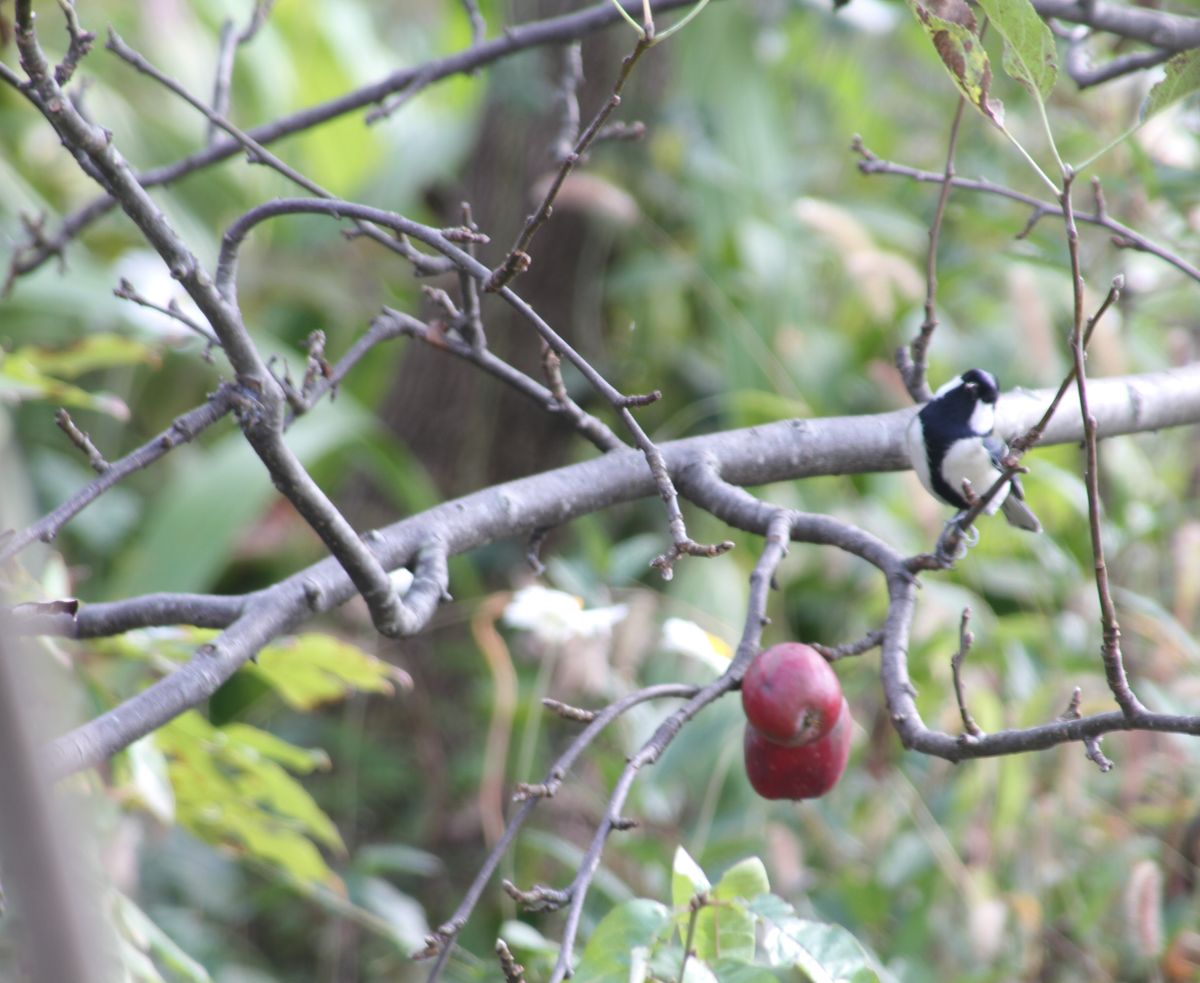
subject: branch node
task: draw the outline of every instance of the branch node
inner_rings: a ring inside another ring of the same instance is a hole
[[[828,661],[833,662],[843,658],[857,656],[881,645],[884,637],[884,631],[881,629],[872,631],[857,641],[834,646],[830,646],[815,642],[809,643],[812,647]]]
[[[595,711],[573,706],[551,698],[543,698],[542,703],[545,709],[567,720],[585,723],[589,723],[595,719],[597,715]]]
[[[960,623],[960,638],[958,651],[951,659],[951,663],[953,683],[962,721],[966,731],[966,736],[971,740],[977,740],[985,735],[976,723],[966,706],[965,695],[961,677],[961,667],[974,641],[974,635],[969,629],[971,609],[964,606]]]
[[[571,890],[561,890],[542,885],[536,885],[528,891],[523,891],[515,886],[509,879],[503,879],[500,884],[505,892],[528,912],[541,912],[558,910],[570,902],[571,898]]]
[[[662,399],[662,391],[657,389],[649,393],[641,394],[625,395],[621,397],[617,404],[620,407],[626,408],[637,407],[643,407],[652,404]]]
[[[658,570],[665,581],[670,581],[673,577],[674,563],[683,556],[692,556],[710,558],[720,555],[734,548],[734,542],[726,540],[716,544],[700,544],[685,536],[684,539],[674,544],[669,550],[653,559],[650,564],[652,568]]]
[[[517,962],[503,939],[496,939],[495,950],[499,959],[505,983],[525,983],[524,974],[525,970],[523,966]]]
[[[74,445],[78,448],[87,456],[89,464],[96,473],[103,474],[110,469],[110,465],[92,441],[89,434],[79,429],[65,408],[59,408],[55,414],[55,421],[58,427],[64,432]]]

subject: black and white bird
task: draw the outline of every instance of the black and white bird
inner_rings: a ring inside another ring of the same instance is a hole
[[[941,387],[911,420],[905,433],[912,466],[924,487],[940,500],[963,511],[970,506],[964,493],[964,481],[969,482],[973,494],[983,496],[1001,475],[1001,462],[1009,450],[1003,440],[994,434],[994,418],[999,389],[995,375],[980,369],[971,369]],[[990,515],[1002,508],[1009,524],[1033,532],[1041,532],[1041,524],[1023,501],[1024,495],[1019,479],[1015,477],[992,499],[984,512]]]

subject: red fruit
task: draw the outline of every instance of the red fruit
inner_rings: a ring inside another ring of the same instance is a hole
[[[801,746],[785,746],[770,741],[751,724],[747,724],[744,741],[744,763],[750,783],[757,793],[767,799],[803,799],[820,797],[832,789],[842,774],[848,760],[853,722],[847,704],[843,698],[838,716],[831,731],[815,742]]]
[[[823,657],[810,646],[795,642],[775,645],[759,654],[750,665],[742,682],[742,700],[746,718],[763,736],[776,743],[792,746],[810,743],[829,733],[837,721],[843,698],[837,675]]]

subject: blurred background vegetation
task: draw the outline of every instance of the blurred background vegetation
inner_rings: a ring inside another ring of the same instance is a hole
[[[205,707],[81,783],[103,826],[102,864],[141,979],[422,980],[409,955],[453,911],[497,828],[502,788],[539,778],[576,729],[540,710],[542,695],[593,706],[646,682],[711,679],[713,658],[738,639],[755,539],[717,560],[684,562],[668,584],[647,568],[665,540],[661,505],[650,500],[588,518],[549,536],[542,582],[617,613],[554,637],[502,623],[506,593],[532,581],[523,543],[500,543],[453,562],[452,593],[429,632],[398,644],[376,639],[356,604],[306,637],[237,676]],[[854,0],[835,16],[823,0],[715,4],[635,69],[619,118],[648,123],[644,141],[602,144],[570,183],[517,288],[622,391],[665,393],[639,416],[656,441],[786,417],[879,412],[907,404],[891,354],[919,325],[933,186],[858,174],[851,137],[888,159],[940,171],[956,95],[903,4]],[[667,900],[674,847],[683,844],[712,876],[747,855],[763,857],[774,889],[804,913],[848,927],[900,981],[1200,979],[1179,958],[1200,920],[1195,894],[1200,743],[1173,735],[1120,734],[1104,744],[1117,769],[1103,776],[1077,746],[957,767],[903,752],[887,721],[872,653],[837,666],[859,727],[847,776],[819,803],[765,803],[741,773],[741,707],[729,698],[703,713],[636,785],[627,809],[643,826],[610,840],[583,934],[616,902],[638,896]],[[120,215],[99,221],[65,259],[19,281],[0,307],[0,445],[0,527],[17,526],[59,503],[90,477],[86,463],[53,426],[53,409],[64,403],[110,459],[143,442],[213,390],[224,369],[175,326],[111,296],[121,276],[150,296],[166,270]],[[978,637],[965,673],[971,709],[985,730],[1050,720],[1081,686],[1084,712],[1107,708],[1078,448],[1034,452],[1026,490],[1048,533],[1034,539],[993,520],[958,571],[923,579],[910,663],[926,719],[957,730],[949,663],[964,605]],[[380,349],[288,437],[315,476],[362,528],[413,513],[449,496],[591,455],[594,451],[472,369],[438,352],[401,342]],[[559,129],[560,50],[535,50],[430,88],[372,127],[357,113],[272,148],[334,193],[447,226],[468,199],[498,261],[519,227]],[[248,591],[321,557],[321,545],[279,497],[239,433],[227,423],[107,494],[25,565],[26,593],[105,600],[153,590]],[[1200,705],[1200,455],[1195,431],[1116,438],[1102,445],[1107,544],[1135,687],[1153,708],[1194,713]],[[1054,385],[1066,371],[1071,292],[1061,227],[1046,219],[1020,240],[1027,212],[998,198],[953,193],[943,228],[932,384],[975,364],[994,369],[1005,387]],[[263,121],[469,44],[470,26],[459,2],[281,3],[236,63],[231,117],[243,126]],[[318,218],[291,217],[258,228],[243,255],[240,300],[259,347],[302,371],[304,338],[319,327],[338,357],[384,303],[420,314],[420,285],[396,258]],[[1118,271],[1129,287],[1092,342],[1092,374],[1147,371],[1197,358],[1196,286],[1173,269],[1084,228],[1084,265],[1094,307]],[[1113,216],[1195,258],[1200,210],[1195,112],[1180,109],[1107,155],[1097,166]],[[501,870],[519,885],[568,881],[628,753],[666,711],[652,704],[629,715],[586,754],[557,798],[542,804]],[[803,545],[785,561],[766,638],[844,643],[878,626],[887,601],[877,573],[843,554]],[[101,49],[84,62],[84,106],[140,169],[175,160],[204,141],[204,119]],[[20,213],[62,215],[96,191],[36,113],[8,88],[0,92],[0,230],[8,247],[21,235]],[[87,4],[85,27],[106,24],[197,93],[209,91],[221,21],[250,13],[232,0]],[[812,480],[760,489],[771,502],[839,515],[912,552],[930,547],[945,516],[906,473]],[[78,714],[95,715],[192,650],[194,634],[164,631],[96,645],[42,644],[47,661],[79,694]],[[237,158],[154,194],[203,260],[212,263],[224,225],[255,203],[292,192],[280,176]],[[497,978],[491,948],[500,929],[537,979],[562,918],[522,915],[493,884],[464,933],[449,979]],[[1135,78],[1081,94],[1061,80],[1050,120],[1065,157],[1080,160],[1129,125],[1146,84]],[[1030,170],[978,117],[965,118],[957,170],[1039,194]],[[585,40],[584,119],[608,92],[633,35],[624,25]],[[483,311],[493,347],[536,375],[540,349],[532,334],[491,303]],[[580,5],[512,0],[481,4],[491,30]],[[1011,124],[1036,154],[1044,151],[1029,100],[999,80]],[[708,653],[662,633],[668,618],[693,620],[710,633]],[[43,44],[60,44],[56,10],[41,4]],[[702,541],[729,532],[699,513],[689,528]],[[580,379],[566,378],[577,400],[605,416]]]

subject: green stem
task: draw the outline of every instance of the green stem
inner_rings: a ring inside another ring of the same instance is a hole
[[[1004,127],[1000,126],[1001,131],[1017,149],[1053,194],[1058,198],[1061,194],[1060,189],[1046,174],[1018,140]]]
[[[657,44],[663,41],[684,27],[702,11],[710,0],[700,0],[700,2],[684,17],[661,34],[656,35],[653,43]]]
[[[625,19],[634,29],[641,38],[645,38],[645,31],[642,25],[639,25],[635,19],[626,11],[619,0],[612,0],[613,5],[617,10],[623,19]]]
[[[1060,173],[1065,173],[1066,166],[1060,154],[1055,141],[1046,110],[1045,103],[1040,94],[1035,91],[1035,99],[1048,143]]]
[[[1082,172],[1118,145],[1136,133],[1144,124],[1144,120],[1138,122],[1073,168],[1077,175]]]

